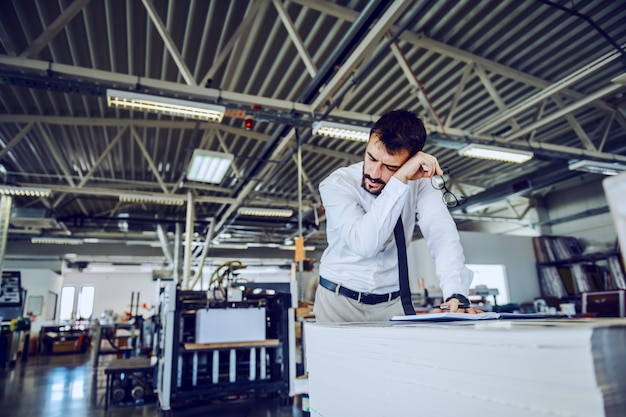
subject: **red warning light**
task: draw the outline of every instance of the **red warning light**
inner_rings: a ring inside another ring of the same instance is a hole
[[[247,114],[244,119],[244,126],[245,130],[252,130],[252,129],[254,126],[254,117],[251,115]]]

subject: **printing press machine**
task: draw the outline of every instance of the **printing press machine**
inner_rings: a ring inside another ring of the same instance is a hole
[[[221,289],[223,297],[215,297],[212,291],[181,290],[174,281],[165,285],[161,293],[159,312],[160,322],[155,340],[155,352],[158,359],[157,390],[160,410],[167,410],[209,403],[213,401],[262,394],[277,395],[282,401],[288,401],[295,376],[295,345],[293,303],[294,291],[290,289],[290,284],[278,289],[240,286]]]

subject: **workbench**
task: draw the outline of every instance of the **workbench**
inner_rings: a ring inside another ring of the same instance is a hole
[[[94,329],[95,335],[93,354],[93,366],[94,372],[98,370],[100,356],[105,355],[115,355],[119,358],[129,358],[135,349],[134,347],[129,345],[129,340],[132,336],[133,326],[128,323],[117,323],[109,325],[100,325]]]

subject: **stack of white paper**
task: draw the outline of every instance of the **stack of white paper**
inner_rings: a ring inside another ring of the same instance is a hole
[[[325,417],[423,415],[487,415],[512,417],[545,416],[602,417],[623,416],[626,402],[626,319],[556,319],[552,320],[484,320],[442,323],[414,322],[327,324],[307,323],[306,331],[310,405],[312,415]]]

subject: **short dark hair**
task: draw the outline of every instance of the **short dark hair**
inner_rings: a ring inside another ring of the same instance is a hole
[[[394,154],[408,149],[410,157],[422,150],[425,144],[427,134],[422,120],[413,113],[407,110],[395,110],[384,114],[375,123],[371,128],[370,135],[376,134],[385,147],[388,154]]]

